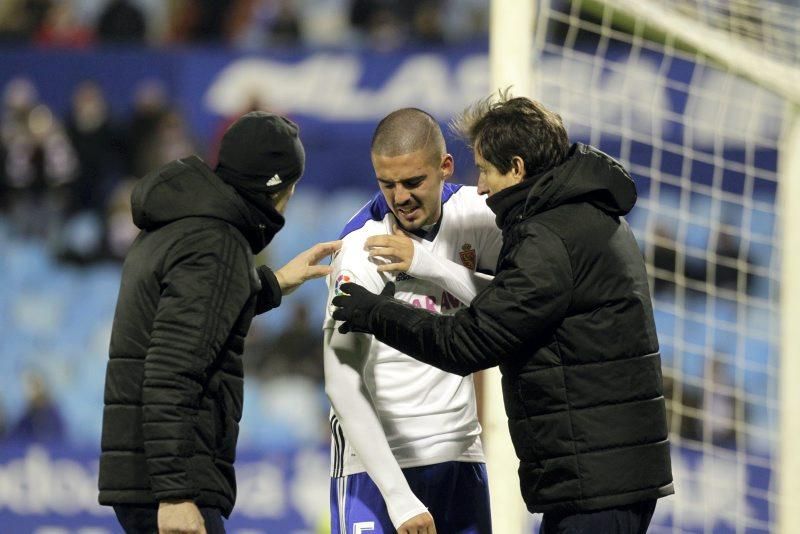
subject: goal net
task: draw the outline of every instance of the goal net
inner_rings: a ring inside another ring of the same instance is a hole
[[[779,392],[783,371],[780,348],[781,256],[781,197],[786,180],[800,177],[780,174],[786,159],[800,147],[784,148],[792,128],[792,106],[798,104],[800,33],[800,10],[775,0],[660,0],[558,1],[539,1],[535,20],[534,67],[530,94],[561,114],[572,139],[593,144],[622,162],[635,178],[641,198],[628,218],[638,238],[648,267],[662,352],[676,494],[659,502],[650,532],[718,532],[757,533],[778,532],[780,472],[786,464],[779,460],[782,407]]]

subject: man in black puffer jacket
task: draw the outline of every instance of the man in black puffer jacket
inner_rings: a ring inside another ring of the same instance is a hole
[[[178,532],[224,532],[222,516],[228,517],[235,503],[236,487],[233,465],[243,398],[242,346],[253,316],[280,305],[281,297],[307,280],[328,274],[329,267],[316,264],[339,247],[338,242],[322,243],[302,253],[274,273],[264,266],[255,269],[254,258],[284,225],[283,211],[304,168],[304,151],[294,122],[266,112],[251,112],[234,122],[223,138],[215,172],[194,156],[172,162],[141,179],[132,193],[133,220],[141,230],[126,257],[112,330],[106,380],[99,481],[99,503],[112,506],[127,533]]]
[[[473,300],[470,307],[448,317],[409,307],[385,295],[375,295],[352,283],[340,287],[347,295],[336,296],[334,318],[346,321],[339,329],[368,332],[405,353],[444,370],[463,375],[499,364],[510,433],[519,462],[521,492],[530,512],[544,512],[541,532],[632,533],[646,532],[657,499],[673,493],[659,350],[644,262],[627,222],[622,218],[636,202],[636,188],[628,173],[612,158],[582,143],[570,146],[560,117],[527,98],[508,98],[501,93],[499,101],[483,100],[464,113],[456,125],[472,147],[480,174],[478,184],[503,231],[503,245],[493,283]]]

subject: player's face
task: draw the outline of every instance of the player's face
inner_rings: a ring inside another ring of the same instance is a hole
[[[407,230],[414,230],[437,222],[441,214],[441,196],[444,181],[453,174],[453,158],[448,153],[440,157],[427,150],[420,150],[399,156],[385,156],[372,153],[372,162],[381,191],[388,205],[402,227]]]
[[[490,197],[494,194],[518,183],[524,178],[524,164],[520,158],[515,158],[515,163],[509,172],[503,174],[491,163],[484,159],[477,148],[475,146],[474,155],[475,164],[479,172],[477,187],[479,194],[485,194]]]

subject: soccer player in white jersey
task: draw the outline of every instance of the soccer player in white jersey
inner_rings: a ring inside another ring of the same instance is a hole
[[[481,441],[473,381],[423,364],[362,333],[338,333],[329,307],[324,326],[326,390],[332,404],[331,498],[332,534],[378,533],[425,534],[441,533],[484,534],[491,532],[488,484]],[[396,298],[442,314],[452,313],[469,302],[492,278],[483,273],[493,272],[502,241],[492,213],[475,188],[445,183],[454,171],[453,157],[447,153],[440,126],[430,115],[418,109],[408,108],[393,112],[379,123],[372,140],[371,157],[381,191],[348,222],[342,234],[343,246],[332,262],[333,270],[329,278],[329,304],[342,283],[354,281],[374,291],[381,291],[389,281],[396,285]]]

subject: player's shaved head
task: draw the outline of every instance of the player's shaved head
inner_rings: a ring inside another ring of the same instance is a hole
[[[372,138],[371,149],[372,154],[391,157],[403,155],[425,149],[429,150],[432,157],[437,159],[444,155],[446,151],[444,138],[440,127],[436,120],[429,114],[417,108],[404,108],[395,111],[386,116],[378,125]]]

